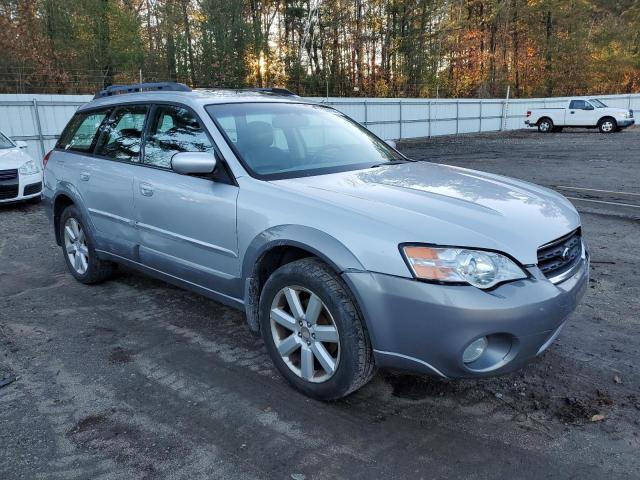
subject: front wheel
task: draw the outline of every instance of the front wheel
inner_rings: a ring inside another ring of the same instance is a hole
[[[549,133],[553,131],[554,127],[553,121],[547,118],[543,118],[545,119],[541,119],[538,123],[538,131],[541,133]]]
[[[618,127],[616,122],[615,119],[611,118],[603,118],[598,124],[598,128],[601,134],[602,133],[611,133],[616,131]]]
[[[345,284],[333,270],[318,259],[306,258],[282,266],[272,274],[266,282],[260,298],[260,323],[262,335],[268,351],[277,369],[292,386],[309,396],[321,400],[333,400],[341,398],[360,388],[370,380],[374,372],[372,349],[360,315]]]

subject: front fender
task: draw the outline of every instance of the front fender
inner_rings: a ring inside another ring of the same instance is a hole
[[[254,238],[245,251],[242,269],[242,278],[247,278],[252,275],[255,266],[259,258],[266,252],[275,247],[282,246],[290,246],[307,250],[320,258],[335,269],[339,274],[348,271],[365,271],[364,267],[349,249],[338,240],[326,233],[314,228],[298,225],[279,225],[264,231]]]
[[[246,249],[242,266],[242,277],[244,281],[244,299],[246,318],[250,330],[255,333],[259,333],[258,306],[261,286],[259,284],[256,266],[263,255],[275,247],[290,246],[305,250],[315,255],[329,265],[337,272],[341,274],[345,272],[361,272],[365,270],[360,262],[346,246],[330,235],[314,228],[297,225],[280,225],[264,231],[255,237]]]

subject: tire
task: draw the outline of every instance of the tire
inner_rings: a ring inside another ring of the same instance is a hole
[[[598,122],[598,128],[601,133],[606,134],[615,132],[617,129],[617,123],[615,119],[611,117],[605,117]]]
[[[372,348],[362,320],[348,289],[342,280],[329,266],[315,258],[305,258],[280,267],[267,280],[260,295],[259,313],[262,336],[268,352],[281,375],[295,388],[310,397],[325,401],[335,400],[346,396],[365,385],[373,377],[375,370]],[[292,309],[291,304],[298,305],[297,313]],[[324,367],[333,364],[333,371]]]
[[[84,284],[94,284],[102,282],[110,278],[116,269],[115,263],[99,259],[95,250],[95,242],[90,232],[86,227],[78,209],[74,205],[70,205],[62,212],[58,226],[62,245],[63,256],[68,269],[75,279]]]
[[[550,119],[545,117],[545,118],[539,120],[537,125],[538,127],[538,131],[541,133],[550,133],[553,131],[554,127],[553,121]]]

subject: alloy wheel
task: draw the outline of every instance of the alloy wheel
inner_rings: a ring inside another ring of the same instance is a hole
[[[605,120],[601,125],[601,130],[604,132],[611,132],[614,128],[613,122],[609,120]]]
[[[87,246],[85,233],[80,223],[75,218],[71,217],[66,220],[64,231],[64,245],[66,254],[71,265],[75,272],[81,275],[85,274],[88,268],[89,258],[89,251]]]
[[[542,132],[546,132],[550,130],[551,126],[550,126],[549,122],[544,121],[540,123],[540,129]]]
[[[271,331],[276,348],[282,359],[291,371],[304,380],[315,383],[320,383],[329,380],[337,370],[340,359],[340,347],[339,336],[336,324],[328,308],[316,294],[304,288],[295,286],[287,286],[279,291],[272,302],[270,313],[270,319]]]

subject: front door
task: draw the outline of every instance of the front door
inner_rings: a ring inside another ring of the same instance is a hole
[[[586,100],[572,100],[570,103],[569,109],[566,114],[566,124],[569,126],[595,126],[597,118],[596,119],[597,114],[594,107]]]
[[[188,282],[228,296],[238,295],[239,264],[236,229],[236,201],[239,188],[229,182],[217,181],[210,178],[177,174],[171,170],[171,158],[175,153],[189,151],[201,152],[206,151],[214,152],[213,144],[192,112],[184,107],[158,104],[151,116],[147,130],[142,164],[148,166],[138,168],[134,180],[134,193],[137,225],[140,237],[140,261],[150,267]]]

